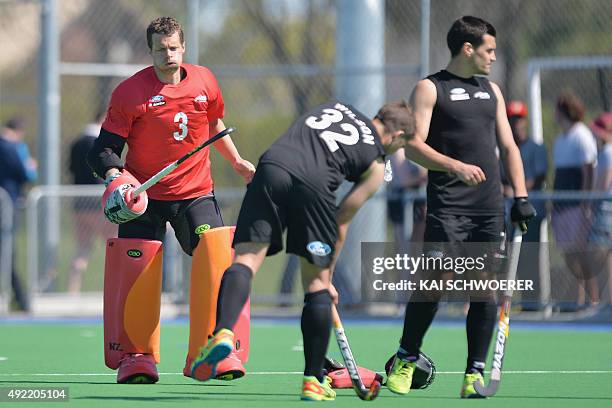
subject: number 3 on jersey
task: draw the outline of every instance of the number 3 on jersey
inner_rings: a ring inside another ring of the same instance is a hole
[[[179,125],[180,133],[176,131],[173,134],[174,139],[178,141],[182,141],[187,136],[188,132],[188,126],[187,128],[188,119],[187,115],[183,112],[178,112],[174,117],[174,123],[178,123]]]
[[[305,121],[306,125],[313,129],[320,130],[324,130],[319,135],[325,142],[332,153],[339,149],[338,142],[347,145],[355,145],[359,140],[359,131],[355,126],[348,123],[341,123],[339,127],[349,135],[326,130],[329,127],[334,123],[341,122],[344,118],[343,114],[336,109],[326,108],[320,118],[313,116],[308,117]]]

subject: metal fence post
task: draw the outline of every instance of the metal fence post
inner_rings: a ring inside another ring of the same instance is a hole
[[[60,152],[62,145],[60,135],[60,85],[59,62],[59,41],[60,29],[58,23],[58,2],[54,0],[43,0],[41,11],[41,27],[42,33],[40,48],[40,88],[41,102],[39,120],[38,156],[41,164],[41,185],[60,185],[60,168],[62,164]],[[43,231],[42,235],[45,240],[42,254],[46,264],[45,270],[49,271],[57,267],[55,255],[59,240],[59,202],[53,199],[45,203]]]
[[[385,78],[383,68],[385,63],[384,30],[385,14],[383,2],[339,0],[338,5],[338,22],[336,38],[336,64],[339,74],[336,78],[336,95],[342,101],[350,103],[372,118],[385,99]],[[334,281],[344,303],[358,303],[361,297],[360,265],[361,241],[385,241],[386,233],[386,209],[384,200],[370,200],[353,219],[349,232],[336,268]],[[344,196],[350,189],[349,183],[344,183],[338,191],[338,197]],[[353,73],[367,67],[371,70],[365,73]]]
[[[198,64],[199,60],[199,39],[200,17],[200,0],[188,0],[187,4],[188,16],[188,23],[186,29],[186,37],[187,35],[186,47],[187,61],[192,64]]]
[[[430,0],[421,0],[421,9],[420,52],[420,77],[425,78],[429,73],[429,62],[430,40],[430,19],[431,9]]]

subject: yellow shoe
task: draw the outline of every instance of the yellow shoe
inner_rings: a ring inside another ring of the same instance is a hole
[[[218,363],[229,355],[233,349],[234,341],[234,333],[227,329],[222,329],[210,339],[206,345],[200,349],[200,353],[194,360],[191,365],[191,377],[200,381],[207,381],[216,376],[216,368]]]
[[[389,390],[397,394],[403,395],[408,393],[411,388],[413,374],[416,366],[416,362],[404,361],[396,356],[388,375],[386,385]]]
[[[479,381],[484,385],[484,380],[482,374],[478,372],[475,373],[471,373],[465,374],[464,379],[463,385],[460,394],[461,398],[487,398],[477,393],[474,387],[474,382]]]
[[[316,377],[312,376],[303,376],[303,385],[302,389],[301,400],[308,401],[328,401],[335,400],[336,392],[331,387],[332,379],[328,376],[324,376],[324,382],[320,383]]]

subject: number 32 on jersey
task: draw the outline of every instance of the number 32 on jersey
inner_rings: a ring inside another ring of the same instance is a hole
[[[359,142],[360,132],[358,128],[352,124],[344,122],[339,125],[342,130],[347,133],[341,133],[325,129],[329,128],[332,124],[342,122],[345,118],[344,114],[338,109],[327,108],[322,110],[323,114],[319,117],[311,116],[305,120],[305,124],[312,129],[323,130],[319,135],[325,142],[327,146],[332,153],[339,149],[339,143],[346,145],[354,145]],[[366,123],[358,119],[354,113],[344,106],[340,104],[336,104],[336,108],[342,109],[347,115],[351,119],[359,126],[363,135],[363,142],[374,145],[374,141],[371,129],[367,127]]]

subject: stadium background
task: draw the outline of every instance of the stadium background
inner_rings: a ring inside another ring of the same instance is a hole
[[[449,57],[444,38],[452,20],[469,13],[490,20],[498,30],[498,59],[491,74],[508,99],[528,99],[530,60],[566,57],[566,69],[541,71],[541,90],[543,139],[550,152],[557,129],[552,120],[555,97],[566,87],[580,96],[587,106],[587,121],[609,106],[612,78],[612,4],[607,0],[91,0],[0,0],[0,123],[17,114],[26,117],[26,139],[42,167],[40,181],[27,189],[27,199],[16,208],[19,225],[15,245],[17,268],[34,298],[31,313],[8,311],[11,248],[0,246],[0,403],[7,389],[68,387],[71,406],[200,406],[212,403],[220,407],[249,406],[284,407],[296,404],[303,359],[298,316],[301,300],[297,281],[289,299],[278,296],[285,256],[269,259],[254,284],[254,315],[248,376],[236,382],[201,385],[181,375],[188,337],[187,300],[189,259],[182,256],[173,238],[166,242],[165,281],[162,328],[160,384],[132,388],[115,384],[114,372],[104,367],[102,352],[101,297],[104,243],[99,239],[95,244],[80,294],[67,295],[67,273],[75,248],[75,219],[71,211],[74,198],[89,197],[91,208],[97,207],[100,188],[69,187],[68,148],[99,108],[105,105],[112,88],[139,65],[149,63],[144,35],[147,24],[158,15],[173,15],[186,26],[187,59],[211,67],[221,82],[227,106],[227,123],[240,128],[234,138],[244,156],[253,161],[288,124],[307,108],[346,91],[353,84],[384,84],[382,88],[353,86],[356,93],[385,100],[406,98],[419,77],[444,67]],[[481,403],[501,407],[539,407],[610,406],[610,337],[612,316],[561,312],[521,312],[519,305],[513,309],[502,383],[497,396]],[[375,404],[388,407],[419,403],[435,408],[465,405],[458,397],[463,374],[466,345],[462,305],[444,308],[427,336],[424,350],[437,362],[438,376],[430,388],[400,398],[384,388]],[[402,320],[401,306],[376,303],[361,309],[344,298],[343,321],[358,364],[380,371],[397,346]],[[213,153],[215,181],[226,221],[233,222],[245,187],[219,156]],[[358,239],[390,240],[383,195],[374,199],[353,230]],[[367,41],[382,41],[375,48],[361,41],[341,49],[359,57],[346,67],[337,45],[355,32],[344,26],[347,16],[358,18],[371,34]],[[551,243],[548,259],[549,280],[564,290],[572,285],[548,227],[542,236]],[[11,205],[0,193],[0,233],[7,237]],[[352,390],[340,390],[335,406],[353,406],[357,400]],[[348,99],[370,115],[372,108],[366,100]],[[336,346],[330,343],[329,353],[340,360]],[[585,68],[593,56],[602,64]],[[355,9],[373,12],[369,19]],[[61,70],[58,83],[48,82]],[[58,54],[49,55],[56,40]],[[53,181],[63,185],[40,186]],[[548,189],[549,198],[560,197]]]
[[[67,165],[69,146],[99,109],[105,106],[111,91],[120,80],[150,62],[144,34],[147,24],[158,15],[172,15],[182,22],[186,30],[187,60],[211,67],[220,80],[227,107],[226,123],[239,128],[234,138],[243,156],[255,162],[263,150],[305,109],[339,95],[371,115],[373,107],[359,95],[384,100],[407,98],[416,81],[426,72],[434,72],[444,67],[449,57],[444,37],[451,22],[462,15],[474,14],[493,22],[498,31],[498,57],[491,78],[500,84],[506,98],[528,100],[528,63],[535,58],[571,57],[572,61],[612,55],[612,7],[608,0],[542,0],[538,1],[422,0],[353,1],[343,0],[180,0],[176,1],[146,0],[88,0],[20,1],[0,0],[0,29],[4,50],[0,63],[0,121],[19,113],[27,119],[27,141],[41,164],[39,184],[70,183]],[[17,267],[39,300],[45,295],[62,295],[66,288],[66,274],[74,248],[74,220],[68,211],[57,212],[59,208],[67,210],[80,191],[51,189],[32,191],[23,208],[17,208],[21,220],[15,247]],[[542,133],[549,152],[558,129],[553,122],[553,105],[558,92],[568,88],[580,96],[587,106],[587,121],[610,106],[612,67],[606,64],[597,67],[541,71]],[[80,300],[52,296],[34,310],[60,313],[82,313],[85,299],[98,299],[102,281],[103,247],[101,240],[94,248]],[[213,173],[226,220],[233,223],[244,190],[238,177],[220,157],[213,152]],[[171,240],[167,244],[168,255],[166,289],[170,294],[169,303],[180,304],[186,299],[189,263]],[[278,288],[286,259],[282,255],[267,261],[266,274],[255,283],[255,298],[262,306],[279,304]],[[369,240],[389,239],[382,196],[368,209],[368,221],[357,220],[354,235]],[[381,40],[376,49],[346,41],[346,16],[361,18],[355,9],[377,13],[362,21],[372,33],[372,41]],[[58,124],[49,108],[55,95],[49,93],[49,69],[60,73],[58,85]],[[288,303],[299,305],[299,283]],[[366,84],[349,95],[345,84]],[[49,56],[49,47],[56,36],[58,54]],[[552,269],[562,261],[551,250]],[[0,281],[0,293],[7,294],[7,279]],[[44,20],[50,9],[56,10],[54,21]],[[96,192],[90,192],[92,207],[97,206]],[[422,57],[424,43],[428,48],[428,60]],[[58,130],[57,139],[49,139],[55,126]],[[357,58],[342,56],[342,52],[356,53]],[[367,84],[381,84],[382,92]]]

